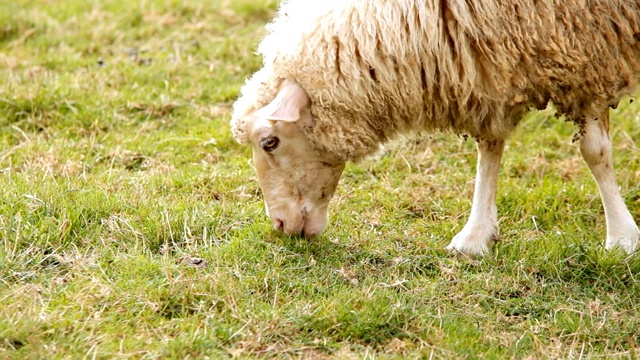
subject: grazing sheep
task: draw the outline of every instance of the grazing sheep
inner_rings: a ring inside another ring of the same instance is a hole
[[[599,186],[607,221],[606,249],[618,245],[630,253],[637,249],[639,231],[620,194],[612,168],[608,108],[633,91],[640,80],[640,1],[636,0],[333,0],[318,1],[292,0],[284,3],[259,48],[265,65],[247,81],[235,105],[231,123],[234,136],[239,142],[253,145],[253,158],[269,215],[275,227],[290,235],[317,236],[327,224],[327,208],[346,161],[357,161],[379,149],[380,145],[399,135],[420,131],[445,131],[475,137],[479,153],[475,189],[469,220],[447,248],[474,256],[488,251],[499,236],[495,197],[499,165],[506,138],[529,109],[543,109],[551,100],[559,112],[578,125],[581,152]]]

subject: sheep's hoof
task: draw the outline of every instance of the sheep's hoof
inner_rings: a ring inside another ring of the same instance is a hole
[[[618,247],[625,251],[627,254],[631,254],[638,250],[639,241],[639,237],[636,229],[636,233],[632,233],[627,236],[623,236],[618,238],[617,240],[613,240],[609,237],[606,238],[605,248],[610,251]]]
[[[461,259],[475,260],[482,256],[485,253],[483,253],[479,255],[470,254],[461,252],[458,250],[447,245],[446,249],[452,257],[459,259],[463,260]]]
[[[465,226],[452,240],[450,244],[446,247],[450,252],[458,254],[458,256],[463,256],[473,258],[487,254],[499,239],[499,235],[498,228],[493,226]]]

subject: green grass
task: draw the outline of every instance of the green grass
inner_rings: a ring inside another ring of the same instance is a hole
[[[272,230],[264,210],[247,148],[234,143],[229,128],[230,107],[244,79],[261,65],[253,51],[276,7],[276,0],[249,0],[186,2],[163,0],[101,2],[21,0],[0,4],[0,227],[0,359],[272,357],[295,358],[632,358],[640,354],[640,257],[604,252],[605,222],[597,188],[571,139],[575,129],[548,111],[531,114],[509,142],[502,167],[498,200],[502,238],[492,254],[476,261],[452,257],[443,249],[468,217],[475,170],[475,144],[454,136],[439,134],[395,142],[381,159],[348,165],[332,208],[330,225],[324,236],[311,240],[284,237]],[[625,101],[613,114],[612,132],[620,185],[633,216],[640,219],[639,105]]]

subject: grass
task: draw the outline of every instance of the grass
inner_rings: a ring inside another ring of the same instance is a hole
[[[230,107],[244,79],[261,65],[252,53],[277,5],[274,0],[186,2],[163,0],[101,2],[22,0],[0,4],[0,247],[0,359],[125,358],[385,358],[634,358],[640,351],[640,257],[604,252],[605,222],[597,188],[571,139],[575,129],[548,111],[530,114],[509,142],[502,167],[498,200],[502,239],[491,255],[475,260],[450,257],[444,248],[468,217],[475,167],[475,145],[455,136],[439,134],[397,141],[383,157],[347,167],[334,202],[327,234],[311,241],[275,234],[266,218],[247,148],[234,143],[229,128]],[[640,217],[639,105],[625,100],[613,114],[612,130],[620,185],[633,216]]]

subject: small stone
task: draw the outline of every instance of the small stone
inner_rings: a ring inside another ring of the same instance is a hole
[[[187,266],[196,267],[202,268],[207,266],[207,262],[204,260],[200,258],[194,257],[182,257],[176,260],[177,265],[178,264],[187,265]]]

